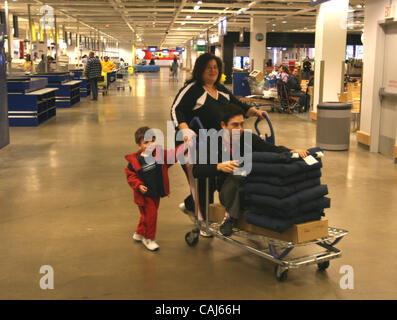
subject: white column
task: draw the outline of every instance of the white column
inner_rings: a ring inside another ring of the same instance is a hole
[[[264,72],[265,61],[266,57],[266,34],[267,30],[266,25],[266,19],[257,17],[251,17],[250,34],[250,57],[251,65],[252,69],[258,70]],[[263,38],[261,41],[257,41],[258,37]]]
[[[315,42],[315,75],[314,98],[313,108],[316,113],[317,106],[320,101],[322,92],[322,102],[334,101],[338,101],[338,94],[341,90],[341,85],[343,77],[343,62],[345,61],[346,49],[347,25],[346,23],[349,0],[331,0],[331,1],[321,4],[318,10],[317,16]],[[321,62],[324,61],[324,71],[321,75]]]
[[[367,0],[365,4],[364,31],[364,46],[363,71],[362,92],[361,109],[360,130],[357,134],[357,140],[363,143],[363,137],[367,136],[367,144],[370,140],[370,150],[374,152],[378,152],[378,143],[380,116],[380,102],[378,93],[383,81],[383,74],[384,40],[384,32],[378,22],[384,19],[385,7],[390,4],[390,0]],[[391,3],[397,6],[397,1],[395,0]]]

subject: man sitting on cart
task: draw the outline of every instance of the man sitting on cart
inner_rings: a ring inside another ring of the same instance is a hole
[[[210,156],[211,148],[207,148],[207,161],[204,165],[201,161],[193,166],[193,174],[195,178],[216,177],[220,202],[226,209],[226,216],[224,221],[220,227],[220,232],[225,236],[230,236],[233,232],[233,228],[241,213],[240,198],[240,186],[243,178],[241,170],[238,170],[242,165],[241,161],[235,160],[223,161],[222,158],[225,159],[225,153],[228,154],[228,159],[234,159],[241,158],[245,159],[244,152],[274,152],[278,153],[287,152],[292,152],[297,153],[303,158],[307,157],[308,151],[299,149],[291,150],[282,146],[276,146],[263,140],[257,135],[252,133],[252,141],[245,141],[244,128],[244,111],[236,105],[231,104],[226,107],[220,117],[220,124],[223,130],[222,138],[218,140],[218,146],[217,153],[218,163],[210,164]],[[232,143],[235,138],[239,139],[239,143]],[[241,157],[231,156],[239,152]],[[232,150],[235,145],[239,146],[238,150]]]

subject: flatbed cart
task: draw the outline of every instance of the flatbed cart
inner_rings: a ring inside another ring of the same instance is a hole
[[[275,99],[273,98],[266,98],[262,95],[250,95],[248,96],[239,98],[239,100],[253,107],[255,107],[261,109],[268,107],[270,107],[269,111],[273,111],[275,106]]]
[[[201,230],[215,237],[237,246],[270,261],[276,264],[274,271],[274,275],[279,282],[286,281],[289,269],[296,269],[300,267],[317,264],[318,271],[325,271],[329,266],[331,260],[341,257],[342,251],[335,247],[343,237],[347,235],[348,231],[342,229],[331,227],[328,228],[328,237],[301,243],[296,243],[284,241],[235,228],[233,230],[233,235],[229,237],[223,235],[220,231],[220,223],[209,222],[209,178],[206,178],[206,217],[205,221],[198,221],[198,201],[195,201],[195,213],[188,216],[193,220],[195,227],[193,230],[186,233],[185,238],[186,243],[191,247],[197,246],[199,239],[199,235]],[[291,258],[287,256],[296,248],[308,247],[310,245],[316,245],[324,250]],[[270,137],[266,134],[265,137],[266,141],[275,144],[274,132],[269,118],[264,114],[272,133]],[[254,247],[240,240],[248,240],[265,244],[264,248]],[[195,199],[198,199],[198,179],[195,179]],[[254,125],[258,134],[262,137],[258,128],[259,118]],[[198,120],[196,117],[192,122]]]

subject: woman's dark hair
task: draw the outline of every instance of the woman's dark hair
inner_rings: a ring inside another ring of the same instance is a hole
[[[236,116],[240,115],[245,116],[245,111],[240,107],[235,104],[231,103],[230,103],[222,106],[219,116],[219,120],[222,121],[227,125],[230,120]]]
[[[279,68],[283,70],[281,71],[284,72],[288,74],[289,74],[289,72],[288,67],[287,67],[283,65]]]
[[[202,76],[208,64],[211,60],[215,60],[217,64],[218,68],[218,76],[215,85],[219,85],[219,83],[222,73],[222,62],[220,58],[215,55],[211,53],[205,53],[196,59],[198,60],[196,60],[192,74],[192,79],[186,81],[185,85],[191,83],[195,81],[199,84],[202,85],[204,84],[202,78]]]
[[[31,55],[30,54],[26,54],[26,58],[25,56],[26,61],[31,61]]]

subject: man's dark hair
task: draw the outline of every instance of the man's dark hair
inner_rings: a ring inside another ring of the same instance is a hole
[[[218,76],[215,85],[219,85],[219,83],[222,73],[222,60],[218,57],[215,55],[211,53],[205,53],[198,57],[195,63],[194,68],[192,74],[192,79],[189,80],[185,83],[187,84],[191,83],[195,81],[199,84],[202,85],[204,84],[202,78],[202,76],[208,64],[211,60],[215,60],[217,64],[218,68]]]
[[[137,145],[141,144],[144,139],[145,134],[150,128],[146,126],[145,127],[141,127],[136,130],[135,135],[135,141]]]
[[[231,103],[223,106],[221,111],[220,114],[220,121],[222,121],[226,124],[224,125],[228,125],[229,121],[234,117],[240,115],[244,116],[245,115],[245,111],[240,107],[232,103]]]

